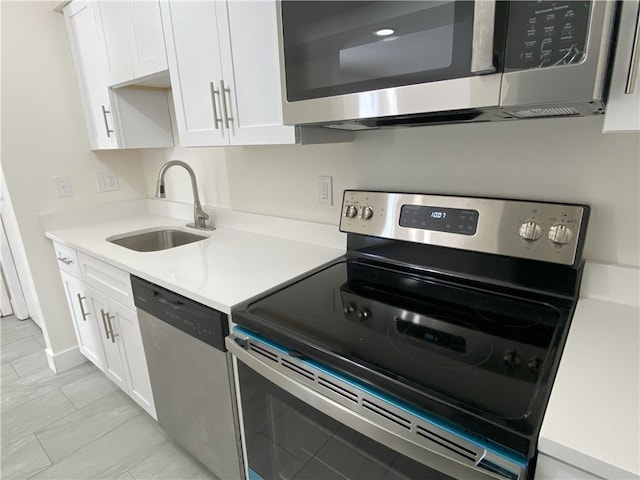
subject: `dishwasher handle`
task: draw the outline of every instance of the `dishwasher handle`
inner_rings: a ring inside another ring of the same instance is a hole
[[[179,301],[173,302],[169,300],[162,296],[159,292],[154,292],[157,294],[156,297],[157,301],[162,304],[170,307],[177,310],[181,308],[184,304],[184,303]]]
[[[190,336],[204,342],[220,351],[227,352],[224,339],[229,334],[229,320],[226,314],[176,293],[135,276],[131,276],[131,282],[135,304],[140,315],[147,314],[154,317],[154,321],[163,322],[172,326]]]

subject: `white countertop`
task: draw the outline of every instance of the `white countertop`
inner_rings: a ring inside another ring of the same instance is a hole
[[[106,238],[123,233],[161,227],[183,227],[186,222],[180,219],[148,214],[143,214],[94,224],[47,230],[46,236],[161,286],[228,314],[232,306],[322,264],[342,255],[344,250],[322,246],[224,227],[218,227],[212,232],[193,231],[209,235],[209,239],[157,252],[138,252],[107,242]]]
[[[588,264],[581,294],[572,322],[542,426],[538,447],[540,452],[598,476],[608,479],[640,479],[640,309],[637,304],[640,293],[638,289],[638,270]],[[603,300],[606,291],[612,292],[608,296],[619,303]],[[622,296],[626,289],[628,302]],[[605,284],[616,288],[604,288]]]

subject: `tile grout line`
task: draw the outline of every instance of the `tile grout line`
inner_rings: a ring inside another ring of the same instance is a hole
[[[60,462],[85,447],[97,441],[117,428],[121,426],[140,415],[143,412],[141,411],[124,422],[114,426],[107,431],[102,434],[91,441],[85,444],[74,450],[58,460],[58,462],[52,463],[52,466]],[[72,415],[86,407],[96,402],[95,401],[79,409],[75,405],[63,391],[62,393],[70,402],[76,409],[76,411],[57,420],[51,424],[38,430],[38,431],[34,433],[39,442],[38,434],[40,434],[54,423],[62,420]],[[46,454],[46,449],[43,447]],[[97,401],[101,399],[95,400]]]
[[[78,411],[74,404],[70,401],[62,391],[59,392],[68,400],[71,405],[75,410],[75,411],[62,417],[56,419],[41,428],[36,431],[31,432],[26,435],[13,440],[10,444],[10,446],[24,439],[30,435],[34,435],[37,439],[37,433],[38,433],[47,428],[53,424],[69,416]],[[60,388],[57,388],[50,391],[45,394],[35,398],[24,403],[18,405],[2,413],[3,416],[10,412],[16,408],[24,406],[24,404],[36,400],[38,400],[45,396],[55,392],[56,390],[60,390]]]
[[[51,464],[41,470],[26,478],[30,479],[34,477],[45,470],[46,470],[55,464],[51,458],[50,459],[49,455],[44,447],[35,433],[34,432],[34,437],[40,446],[40,447],[45,454],[45,455],[48,459],[50,463]]]
[[[101,435],[93,440],[83,445],[77,449],[61,458],[57,462],[51,463],[53,464],[46,468],[48,469],[60,463],[67,458],[77,452],[101,439],[106,435],[110,433],[117,428],[132,420],[140,415],[142,413],[138,413],[121,424],[106,432]],[[37,439],[37,433],[36,436]],[[46,454],[46,449],[45,452]]]
[[[130,474],[134,479],[138,478],[130,472],[130,471],[134,469],[143,462],[163,448],[168,444],[172,444],[172,439],[169,437],[165,437],[166,444],[162,444],[156,449],[151,452],[146,456],[138,462],[131,466],[130,465],[129,469],[125,472]],[[144,411],[140,413],[143,414],[147,414]]]

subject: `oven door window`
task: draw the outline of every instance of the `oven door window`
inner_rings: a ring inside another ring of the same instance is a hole
[[[288,102],[296,101],[470,76],[472,47],[474,1],[282,1],[283,37]]]
[[[413,479],[454,480],[449,476],[434,470],[384,446],[316,410],[266,379],[238,360],[238,370],[243,422],[246,445],[250,480],[276,480],[281,479],[304,480],[356,479],[369,480]]]

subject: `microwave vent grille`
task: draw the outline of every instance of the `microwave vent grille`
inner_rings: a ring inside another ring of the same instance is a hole
[[[549,107],[545,108],[531,108],[506,112],[510,115],[517,118],[530,118],[553,117],[576,116],[580,115],[580,112],[576,109],[572,107]]]

